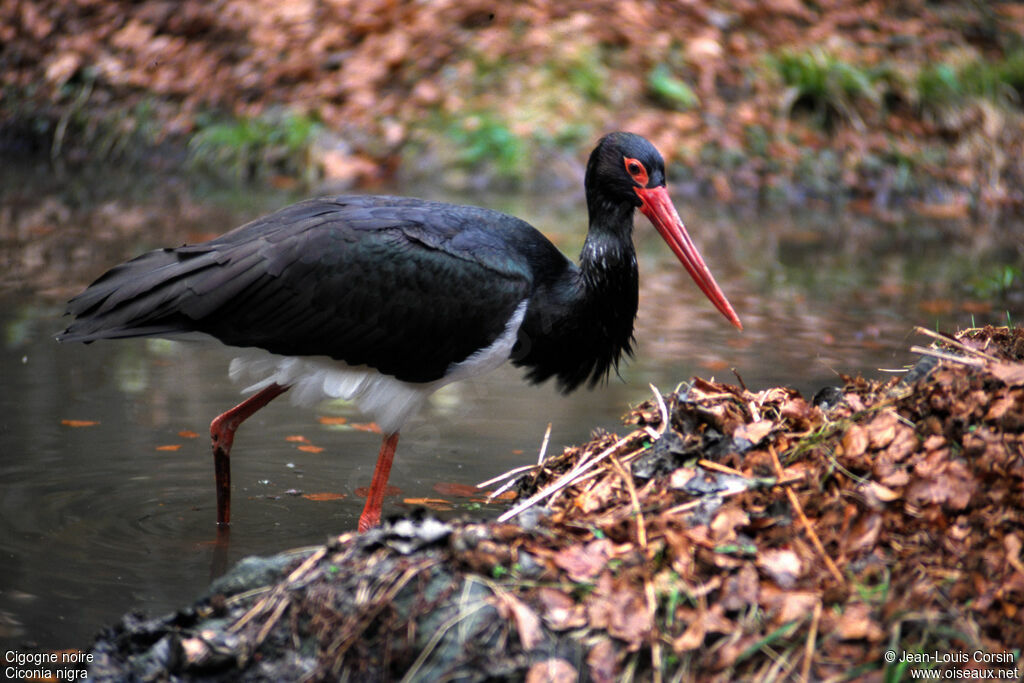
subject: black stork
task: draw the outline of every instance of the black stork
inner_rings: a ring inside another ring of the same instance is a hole
[[[230,449],[238,425],[289,388],[296,403],[313,404],[328,396],[355,400],[385,434],[358,529],[363,532],[379,523],[383,498],[401,427],[431,393],[448,383],[495,369],[507,360],[527,369],[527,379],[536,384],[553,377],[563,392],[598,383],[632,350],[634,321],[638,306],[638,272],[632,237],[634,208],[650,219],[706,296],[734,326],[743,327],[687,233],[667,192],[663,156],[642,136],[617,131],[601,139],[588,160],[584,182],[590,225],[577,266],[536,229],[518,218],[487,209],[391,196],[341,196],[312,199],[291,205],[206,242],[149,252],[111,269],[69,302],[68,312],[76,317],[57,340],[89,342],[99,339],[203,333],[245,351],[230,364],[232,379],[249,379],[252,395],[211,423],[217,496],[217,522],[223,527],[230,523]]]

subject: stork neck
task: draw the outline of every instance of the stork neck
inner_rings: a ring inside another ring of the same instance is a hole
[[[637,288],[637,268],[632,239],[633,217],[634,210],[632,206],[600,201],[590,197],[588,203],[590,210],[590,226],[580,256],[580,266],[588,290],[603,290],[609,288]]]

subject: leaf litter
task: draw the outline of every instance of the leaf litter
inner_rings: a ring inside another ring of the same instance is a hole
[[[1020,664],[1024,620],[1024,329],[985,327],[950,336],[919,330],[931,338],[915,368],[886,382],[848,376],[808,400],[791,388],[775,387],[759,391],[699,378],[645,402],[626,415],[627,435],[605,434],[488,483],[510,478],[521,502],[495,522],[439,521],[426,513],[388,522],[364,535],[344,534],[324,546],[243,561],[193,606],[154,620],[128,615],[98,638],[92,675],[99,681],[130,675],[236,680],[451,680],[898,680],[912,664],[887,662],[883,653],[988,653],[957,666],[1004,677]]]

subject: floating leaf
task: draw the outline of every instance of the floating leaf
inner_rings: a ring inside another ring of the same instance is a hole
[[[340,500],[346,497],[344,494],[331,492],[322,492],[318,493],[309,493],[301,494],[302,497],[309,500],[319,502]]]
[[[74,428],[77,428],[93,426],[100,424],[100,421],[84,420],[63,419],[60,424]]]

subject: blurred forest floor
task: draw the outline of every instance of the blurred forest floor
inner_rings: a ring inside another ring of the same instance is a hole
[[[694,195],[800,203],[812,198],[841,199],[868,213],[882,213],[898,202],[935,217],[959,217],[976,208],[1017,211],[1024,205],[1024,4],[1005,2],[732,0],[661,3],[636,0],[509,3],[457,0],[412,3],[389,0],[185,0],[0,0],[0,156],[47,152],[60,160],[179,158],[243,177],[325,179],[341,185],[362,186],[393,179],[430,177],[462,189],[485,186],[576,187],[582,157],[601,133],[624,128],[650,137],[673,164],[672,181]]]

